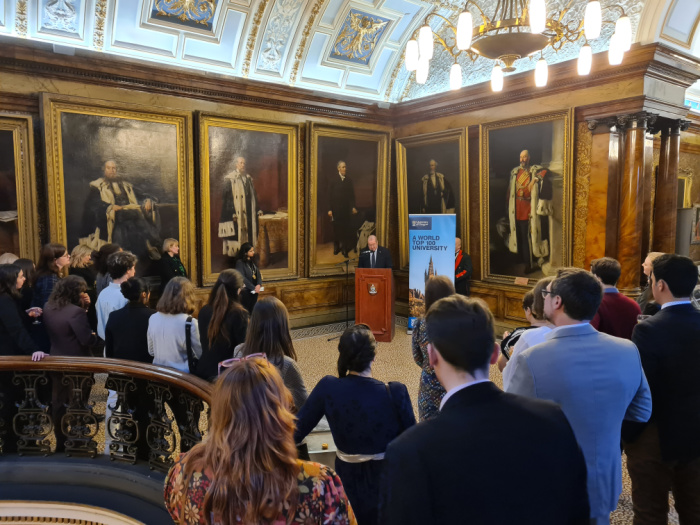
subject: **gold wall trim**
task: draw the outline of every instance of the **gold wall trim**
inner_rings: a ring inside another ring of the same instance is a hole
[[[95,6],[95,17],[93,39],[93,48],[102,51],[104,45],[105,23],[107,12],[107,0],[97,0]]]
[[[575,191],[574,206],[573,265],[583,269],[586,255],[586,241],[588,210],[588,200],[590,183],[592,146],[592,134],[585,121],[577,124],[575,142],[576,140],[576,166],[574,182]]]
[[[249,74],[252,56],[255,46],[258,32],[264,12],[268,3],[268,0],[261,0],[251,25],[251,31],[250,31],[246,46],[246,54],[242,65],[241,74],[243,78],[247,78]]]
[[[324,4],[325,0],[317,0],[308,18],[295,54],[293,66],[290,74],[290,78],[289,82],[290,86],[294,86],[296,82],[298,73],[303,55],[306,48],[306,43],[307,41],[316,18],[321,8]]]
[[[39,213],[37,207],[37,187],[35,169],[34,133],[31,116],[0,113],[0,130],[12,132],[13,138],[15,171],[14,176],[16,185],[19,241],[19,256],[29,258],[35,261],[38,260],[40,250],[38,225],[39,219]]]

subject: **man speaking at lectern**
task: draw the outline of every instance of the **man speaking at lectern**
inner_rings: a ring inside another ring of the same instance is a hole
[[[392,258],[390,252],[387,248],[379,246],[375,235],[371,235],[368,239],[368,248],[370,249],[364,251],[360,254],[358,268],[393,268]]]

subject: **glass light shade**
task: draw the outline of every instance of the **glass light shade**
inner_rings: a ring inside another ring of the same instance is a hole
[[[541,33],[545,30],[546,24],[546,9],[545,0],[530,0],[529,9],[529,20],[531,32],[535,34]]]
[[[473,32],[473,19],[471,13],[465,10],[459,15],[457,27],[456,40],[458,49],[465,50],[469,48],[471,44]]]
[[[408,41],[405,52],[405,66],[408,71],[415,71],[418,65],[419,55],[419,51],[418,42],[414,39]]]
[[[416,80],[418,84],[424,84],[427,80],[429,69],[429,60],[426,58],[421,56],[418,61],[416,73]]]
[[[450,90],[459,90],[462,86],[462,73],[460,64],[456,63],[451,66],[450,75]]]
[[[625,52],[630,50],[632,42],[632,35],[631,22],[629,16],[623,15],[617,20],[616,25],[615,33],[618,34],[623,51]]]
[[[584,32],[587,40],[591,40],[599,37],[601,32],[602,22],[602,12],[600,2],[597,0],[590,0],[586,6],[584,21]]]
[[[548,75],[548,64],[544,58],[540,58],[536,64],[535,73],[535,83],[537,87],[543,87],[547,85]]]
[[[581,48],[577,64],[578,74],[584,76],[589,74],[591,70],[592,62],[592,48],[587,43]]]
[[[431,28],[427,25],[420,27],[418,40],[419,48],[420,53],[419,54],[421,59],[425,58],[425,59],[429,60],[433,58],[433,34]]]
[[[612,36],[609,43],[608,56],[610,65],[617,65],[621,64],[624,54],[623,45],[620,40],[620,36],[616,31]]]
[[[492,70],[491,81],[491,85],[492,91],[497,92],[502,91],[504,82],[504,77],[502,69],[500,64],[496,64]]]

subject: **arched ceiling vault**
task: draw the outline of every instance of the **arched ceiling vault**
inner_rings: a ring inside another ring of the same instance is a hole
[[[53,44],[56,51],[70,54],[76,49],[122,56],[155,63],[304,88],[327,95],[340,94],[377,102],[395,102],[414,99],[448,90],[448,69],[454,59],[437,45],[428,82],[422,86],[415,82],[415,74],[407,72],[403,64],[403,49],[429,12],[435,12],[454,21],[464,5],[464,0],[0,0],[0,34],[12,38],[22,38]],[[699,28],[700,4],[697,0],[618,0],[632,20],[633,32],[642,43],[657,41],[700,56]],[[474,63],[463,59],[463,86],[488,80],[493,62],[478,58]],[[547,0],[548,13],[559,11],[571,2],[570,20],[582,20],[585,0]],[[583,40],[565,45],[559,52],[549,50],[543,54],[550,64],[576,58]],[[606,50],[615,25],[606,24],[600,38],[591,43],[595,53]],[[536,59],[524,58],[516,62],[517,72],[534,69]],[[497,0],[476,0],[486,13],[494,11]],[[447,29],[437,23],[432,29],[445,37]],[[604,19],[615,20],[619,14],[604,12]],[[604,8],[614,2],[602,0]]]

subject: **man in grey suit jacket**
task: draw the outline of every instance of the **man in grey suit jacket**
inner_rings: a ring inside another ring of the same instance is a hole
[[[581,269],[564,269],[559,271],[556,279],[542,292],[545,298],[544,308],[545,316],[557,327],[547,335],[544,343],[533,346],[518,356],[513,364],[515,368],[507,392],[535,398],[551,400],[560,404],[572,427],[586,459],[592,524],[609,523],[609,515],[616,507],[622,489],[621,474],[620,433],[623,420],[646,422],[651,414],[651,395],[637,348],[629,341],[599,333],[589,324],[602,300],[602,287],[593,275]]]

